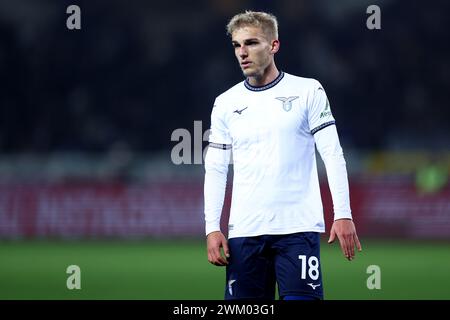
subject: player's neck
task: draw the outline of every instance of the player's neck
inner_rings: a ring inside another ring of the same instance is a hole
[[[263,73],[261,76],[256,76],[248,77],[248,83],[253,86],[257,87],[262,86],[264,86],[270,83],[276,79],[279,75],[279,71],[275,65],[274,63],[273,63],[269,65],[269,66]]]

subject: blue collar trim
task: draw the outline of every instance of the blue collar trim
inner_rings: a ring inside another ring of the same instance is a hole
[[[283,78],[284,76],[284,72],[280,70],[279,74],[274,80],[267,84],[263,86],[254,86],[249,83],[248,79],[249,78],[245,79],[244,84],[247,89],[253,91],[263,91],[271,88],[278,84]]]

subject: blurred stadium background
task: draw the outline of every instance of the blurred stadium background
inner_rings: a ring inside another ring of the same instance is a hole
[[[200,137],[208,129],[213,98],[242,78],[224,28],[230,16],[245,9],[270,11],[279,17],[281,48],[276,61],[279,68],[290,73],[319,79],[326,89],[335,115],[349,170],[352,208],[364,249],[351,264],[342,258],[338,245],[327,246],[325,234],[322,253],[325,293],[327,299],[450,299],[450,124],[450,50],[448,20],[450,2],[441,1],[317,1],[289,0],[117,1],[3,0],[0,7],[0,299],[222,299],[224,270],[207,264],[203,230],[203,169],[201,164],[173,164],[170,154],[179,143],[171,134],[180,127],[192,134],[192,151],[181,155],[194,161],[194,153],[207,145]],[[71,31],[66,28],[66,8],[73,3],[81,7],[81,30]],[[381,6],[381,30],[366,29],[366,7],[372,3]],[[70,264],[81,267],[81,290],[68,290],[66,269]],[[366,285],[368,265],[381,267],[381,290],[369,290]],[[322,164],[319,159],[327,228],[331,220],[331,201]],[[228,191],[223,224],[224,228],[231,195]],[[194,121],[201,121],[201,130],[194,128]]]

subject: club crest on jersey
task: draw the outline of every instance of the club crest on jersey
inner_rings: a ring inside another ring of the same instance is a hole
[[[300,97],[298,96],[292,96],[288,97],[276,97],[276,99],[282,101],[283,105],[282,105],[284,110],[287,112],[291,110],[292,108],[292,101]]]

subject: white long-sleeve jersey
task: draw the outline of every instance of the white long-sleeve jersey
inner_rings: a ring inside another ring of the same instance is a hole
[[[350,206],[346,165],[336,129],[335,123],[326,94],[322,86],[317,80],[299,77],[281,72],[275,80],[263,87],[252,87],[247,80],[239,83],[216,98],[211,116],[211,127],[208,150],[205,159],[205,179],[204,190],[206,234],[220,230],[220,220],[224,198],[228,168],[232,151],[234,169],[232,199],[228,232],[229,238],[270,234],[284,234],[310,231],[325,232],[323,212],[315,154],[315,145],[324,162],[334,206],[334,219],[352,218]]]

